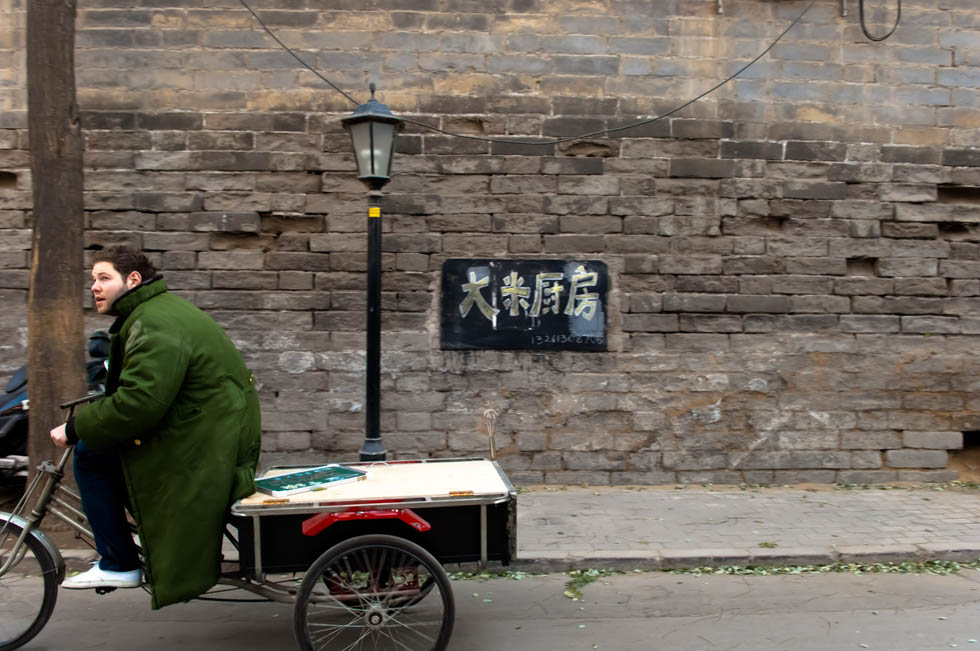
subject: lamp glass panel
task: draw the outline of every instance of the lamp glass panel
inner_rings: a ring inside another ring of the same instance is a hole
[[[349,125],[350,132],[358,167],[359,176],[362,177],[374,176],[373,160],[372,155],[371,122],[365,121]]]
[[[377,176],[389,177],[392,160],[391,156],[395,135],[397,125],[391,123],[381,122],[373,122],[374,132],[374,144],[375,152],[374,165],[375,163],[374,174]]]

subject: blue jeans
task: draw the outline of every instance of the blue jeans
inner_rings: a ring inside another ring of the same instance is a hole
[[[74,472],[83,507],[94,535],[96,548],[101,557],[98,567],[108,571],[129,571],[141,568],[138,549],[132,538],[132,532],[126,516],[126,509],[128,505],[128,492],[118,452],[114,450],[96,451],[88,449],[80,440],[74,448]]]

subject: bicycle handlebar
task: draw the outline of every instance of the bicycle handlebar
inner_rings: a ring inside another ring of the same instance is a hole
[[[104,392],[94,392],[80,398],[60,404],[58,408],[65,409],[81,404],[92,401],[103,396]]]

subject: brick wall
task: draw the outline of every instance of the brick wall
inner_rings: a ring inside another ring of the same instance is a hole
[[[496,408],[501,460],[516,482],[632,483],[949,480],[948,451],[963,445],[963,431],[980,430],[975,358],[980,349],[980,27],[973,1],[903,2],[903,22],[891,40],[872,45],[836,1],[820,1],[770,54],[741,78],[673,117],[609,137],[538,147],[456,139],[411,125],[405,132],[385,201],[382,432],[391,457],[486,453],[481,412]],[[215,316],[241,347],[261,384],[266,462],[353,458],[363,436],[363,350],[366,191],[354,177],[348,137],[337,121],[353,107],[282,53],[235,0],[79,0],[76,70],[86,138],[86,242],[91,246],[125,242],[144,248],[163,269],[172,287]],[[362,102],[368,79],[379,82],[379,97],[404,117],[467,134],[541,139],[623,126],[692,98],[759,52],[803,9],[804,2],[729,0],[719,17],[712,2],[385,0],[254,0],[253,5],[283,40]],[[589,258],[605,260],[611,275],[608,353],[442,352],[438,346],[439,268],[448,257]],[[7,373],[25,358],[27,268],[31,225],[23,46],[24,2],[0,0],[0,300],[4,300],[0,368]],[[884,4],[872,12],[872,29],[883,33],[893,18]],[[90,315],[89,330],[106,322]]]

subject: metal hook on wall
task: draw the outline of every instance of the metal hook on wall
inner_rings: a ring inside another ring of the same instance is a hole
[[[490,460],[496,460],[495,443],[495,425],[498,414],[494,409],[490,408],[484,411],[484,417],[488,434],[490,453]]]

